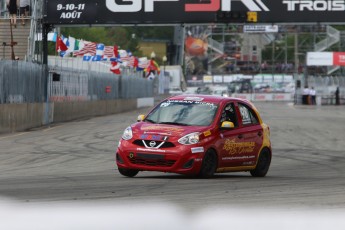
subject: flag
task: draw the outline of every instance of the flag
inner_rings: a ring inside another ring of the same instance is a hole
[[[116,58],[119,57],[118,46],[115,45],[113,49],[114,54],[114,58],[115,56]]]
[[[78,40],[78,48],[77,46],[76,51],[78,51],[82,50],[85,46],[85,41],[83,40]]]
[[[117,62],[122,63],[120,59],[116,57],[111,57],[109,60],[112,62]]]
[[[138,58],[133,56],[132,55],[132,59],[130,63],[130,64],[133,68],[137,68],[138,66]]]
[[[119,50],[119,52],[120,58],[122,62],[129,62],[130,61],[130,57],[127,52],[126,50]]]
[[[98,55],[94,55],[96,56],[92,56],[91,60],[92,62],[101,61],[102,60],[102,56]]]
[[[90,54],[87,54],[83,56],[83,61],[91,61],[92,57]]]
[[[113,57],[114,55],[114,47],[112,46],[105,46],[104,53],[105,56],[109,57]]]
[[[62,34],[60,35],[61,39],[66,46],[69,47],[70,46],[69,41],[67,37],[64,37]]]
[[[62,35],[60,35],[60,37],[63,42],[67,47],[67,50],[66,51],[62,51],[59,53],[61,57],[63,57],[67,55],[72,52],[73,52],[74,47],[74,40],[72,44],[70,41],[70,38],[73,39],[71,38],[73,37],[69,37],[69,38],[65,37]],[[71,47],[72,45],[73,47]]]
[[[104,55],[104,51],[105,47],[104,44],[100,43],[98,45],[97,43],[96,50],[96,55],[99,56],[103,56]]]
[[[148,67],[149,62],[148,61],[146,57],[141,57],[143,58],[139,58],[138,61],[138,65],[137,70],[142,70]]]
[[[67,47],[62,40],[60,36],[57,37],[56,46],[56,51],[60,52],[62,51],[66,51],[68,48]]]
[[[121,74],[120,65],[121,64],[115,61],[114,61],[112,62],[111,63],[110,71],[114,73],[115,74]]]
[[[80,50],[74,52],[74,56],[82,56],[88,53],[92,56],[94,56],[96,53],[96,48],[97,44],[93,42],[86,42],[85,40],[84,45]],[[79,44],[80,46],[80,43]]]
[[[74,51],[76,51],[80,49],[80,43],[81,43],[83,42],[77,39],[75,39]]]
[[[57,33],[55,32],[50,32],[49,34],[48,32],[47,40],[50,41],[56,42],[57,40]]]
[[[67,52],[69,53],[74,52],[75,48],[76,39],[70,36],[69,35],[68,41],[68,45],[67,43],[65,44],[69,47],[68,48]]]

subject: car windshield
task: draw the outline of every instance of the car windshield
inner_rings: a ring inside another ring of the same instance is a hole
[[[206,102],[201,101],[183,100],[167,100],[158,105],[146,118],[145,121],[162,124],[184,125],[193,126],[209,126],[213,122],[218,106],[217,104]]]

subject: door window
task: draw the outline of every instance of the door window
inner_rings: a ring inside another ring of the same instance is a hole
[[[258,124],[258,120],[256,116],[254,111],[246,105],[242,104],[239,103],[239,109],[241,116],[242,120],[242,124],[245,125],[249,125]]]
[[[222,112],[220,123],[225,122],[223,121],[228,121],[233,122],[235,127],[238,127],[238,120],[236,116],[236,112],[235,107],[233,103],[228,103],[224,108]]]

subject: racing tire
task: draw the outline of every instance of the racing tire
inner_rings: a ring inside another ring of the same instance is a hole
[[[266,176],[267,173],[269,169],[271,161],[271,155],[269,150],[267,149],[263,149],[260,155],[255,169],[250,171],[250,174],[254,177],[262,177]]]
[[[118,168],[118,172],[119,171],[121,175],[128,177],[133,177],[137,175],[139,171],[137,170],[130,169]]]
[[[215,152],[211,150],[208,150],[205,154],[203,159],[200,171],[198,176],[204,178],[209,178],[213,176],[216,171],[217,167],[217,156]]]

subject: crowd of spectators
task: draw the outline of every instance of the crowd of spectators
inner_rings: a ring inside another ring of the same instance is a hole
[[[235,62],[230,60],[224,67],[221,71],[225,74],[235,74],[239,73],[243,74],[247,74],[270,73],[295,73],[295,68],[294,63],[279,63],[269,64],[265,62],[260,63],[251,61],[239,61]],[[297,69],[298,73],[303,73],[307,72],[309,74],[327,74],[327,68],[323,66],[310,66],[300,65]]]

